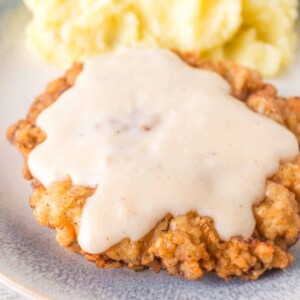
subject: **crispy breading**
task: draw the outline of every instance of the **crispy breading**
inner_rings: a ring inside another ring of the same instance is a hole
[[[27,118],[10,127],[7,132],[8,140],[17,147],[24,157],[25,165],[23,173],[26,179],[32,180],[33,191],[30,201],[35,217],[40,224],[55,229],[57,242],[62,246],[82,254],[89,260],[95,262],[98,267],[107,269],[125,267],[138,271],[146,267],[157,272],[164,268],[172,275],[177,275],[192,280],[202,278],[205,272],[214,272],[220,277],[226,280],[236,275],[244,279],[256,279],[268,269],[277,268],[284,269],[291,263],[292,257],[287,249],[296,242],[300,231],[299,205],[300,201],[300,155],[294,162],[282,164],[277,174],[267,180],[265,198],[258,204],[253,206],[253,211],[256,221],[256,228],[251,238],[233,237],[228,241],[222,241],[214,227],[214,219],[192,212],[179,216],[168,215],[139,241],[123,240],[101,254],[93,255],[83,251],[77,241],[83,207],[86,199],[94,193],[94,189],[82,186],[73,186],[70,179],[60,182],[55,182],[47,190],[31,175],[27,165],[27,159],[31,150],[45,139],[46,135],[35,124],[36,119],[41,112],[58,99],[63,92],[75,84],[76,78],[82,69],[82,65],[76,64],[67,72],[66,76],[50,83],[43,94],[35,100],[29,111]],[[251,109],[272,119],[291,130],[300,142],[300,103],[298,98],[283,99],[278,97],[275,87],[264,84],[257,73],[230,62],[201,62],[192,54],[179,55],[192,66],[217,72],[229,82],[234,96],[247,104]]]

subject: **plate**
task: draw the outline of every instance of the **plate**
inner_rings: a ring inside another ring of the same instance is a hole
[[[17,151],[10,146],[4,137],[6,128],[12,123],[24,116],[29,104],[35,96],[42,91],[46,82],[60,74],[59,70],[44,65],[39,57],[28,52],[23,44],[24,40],[24,27],[30,17],[22,8],[12,8],[19,2],[14,0],[0,0],[0,28],[6,28],[0,35],[0,52],[1,69],[0,74],[0,185],[0,281],[4,284],[30,298],[39,299],[196,299],[300,299],[300,243],[291,249],[296,261],[285,271],[270,271],[255,282],[236,279],[226,282],[213,275],[209,275],[201,281],[188,281],[175,277],[171,277],[165,271],[158,274],[148,271],[137,272],[121,269],[108,271],[97,269],[94,264],[86,262],[80,255],[71,254],[57,245],[53,231],[38,226],[33,217],[32,211],[28,204],[30,189],[29,183],[22,179],[20,172],[23,162]],[[300,94],[300,50],[297,60],[281,77],[274,80],[283,95]],[[31,86],[21,84],[29,73],[34,83],[34,90]],[[15,61],[7,59],[14,54]],[[11,9],[15,10],[13,14],[6,12]],[[1,286],[0,297],[4,293]]]

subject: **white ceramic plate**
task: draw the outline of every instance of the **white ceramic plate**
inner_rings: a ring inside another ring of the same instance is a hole
[[[227,282],[210,275],[201,281],[191,282],[178,278],[169,276],[164,272],[157,274],[147,271],[137,273],[124,269],[107,271],[97,269],[94,264],[89,263],[79,256],[68,252],[57,245],[52,231],[37,225],[28,204],[28,199],[30,192],[29,184],[22,179],[20,172],[22,165],[22,158],[7,142],[4,137],[6,128],[12,123],[24,116],[28,107],[34,96],[42,90],[46,80],[58,76],[58,71],[44,66],[38,57],[27,55],[25,49],[15,46],[23,40],[24,26],[29,17],[18,9],[13,17],[4,16],[3,12],[18,2],[11,0],[0,0],[0,28],[12,28],[9,36],[0,34],[0,116],[0,281],[6,285],[29,297],[43,299],[166,299],[300,299],[300,243],[292,249],[295,259],[293,265],[284,272],[280,271],[272,271],[263,276],[257,282],[244,282],[237,279]],[[281,78],[275,81],[284,95],[300,94],[300,50],[298,60]],[[30,72],[35,72],[32,79],[41,90],[37,90],[21,84],[24,79]],[[16,55],[14,63],[7,58],[11,55]],[[44,77],[39,77],[39,71],[43,72]],[[0,290],[0,299],[3,292],[3,285]],[[12,300],[16,294],[11,293]],[[20,97],[20,88],[23,95]],[[16,67],[20,66],[20,71]],[[5,43],[5,47],[1,47]]]

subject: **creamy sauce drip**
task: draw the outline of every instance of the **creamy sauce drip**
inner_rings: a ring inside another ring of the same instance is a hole
[[[37,123],[47,134],[47,139],[33,150],[29,157],[29,166],[32,174],[46,186],[70,176],[74,185],[97,187],[94,195],[88,198],[84,207],[79,235],[79,245],[88,253],[100,253],[127,237],[136,241],[148,232],[167,214],[179,215],[192,211],[214,218],[216,227],[222,239],[227,240],[234,235],[251,236],[255,226],[252,205],[263,198],[266,179],[277,171],[280,161],[292,160],[298,153],[298,142],[291,132],[269,119],[251,111],[242,103],[230,95],[230,88],[227,82],[217,74],[189,67],[174,54],[166,50],[122,49],[115,53],[103,55],[86,64],[74,87],[63,94],[61,98],[39,116]]]

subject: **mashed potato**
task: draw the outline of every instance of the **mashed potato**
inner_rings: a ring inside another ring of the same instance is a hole
[[[295,37],[294,26],[297,15],[297,0],[214,0],[210,1],[200,0],[164,0],[53,0],[49,1],[41,0],[24,0],[33,14],[33,19],[28,29],[28,43],[49,61],[61,66],[68,66],[74,61],[84,61],[95,54],[112,50],[120,45],[131,46],[156,46],[174,49],[184,52],[197,52],[202,58],[228,58],[255,69],[267,76],[273,76],[292,60],[296,42]]]

